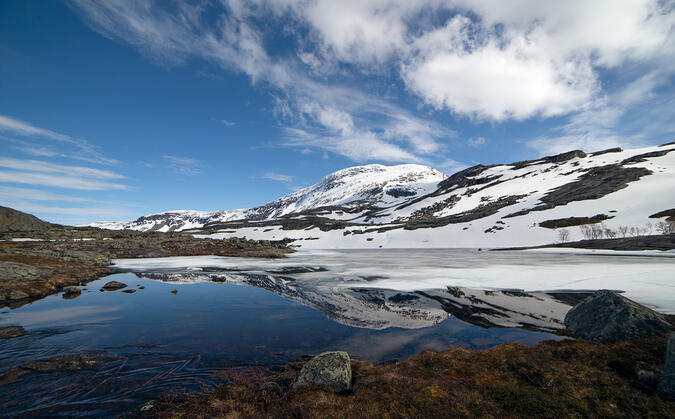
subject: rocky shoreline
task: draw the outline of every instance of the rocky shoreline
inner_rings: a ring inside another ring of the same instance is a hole
[[[57,292],[68,286],[78,286],[116,272],[109,268],[112,259],[176,256],[199,256],[203,255],[278,258],[292,252],[284,241],[258,241],[242,239],[215,240],[195,238],[189,234],[108,230],[89,227],[69,227],[51,224],[35,219],[30,215],[11,210],[10,217],[3,213],[6,224],[0,226],[0,306],[16,307]]]

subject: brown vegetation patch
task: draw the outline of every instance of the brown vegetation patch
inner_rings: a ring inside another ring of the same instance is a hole
[[[541,227],[552,229],[575,226],[600,223],[605,220],[610,219],[615,217],[602,214],[598,214],[591,217],[570,217],[559,219],[553,219],[544,221],[538,224]]]
[[[641,378],[659,372],[663,367],[665,352],[665,339],[645,339],[610,345],[597,345],[582,341],[543,342],[533,347],[516,344],[507,344],[485,351],[474,351],[453,347],[441,352],[427,351],[406,361],[377,366],[364,362],[352,361],[353,393],[338,395],[314,389],[301,392],[292,392],[291,387],[301,363],[290,365],[270,375],[249,377],[205,395],[167,396],[149,413],[157,417],[377,417],[558,417],[675,417],[675,403],[663,400],[654,395],[655,382]]]

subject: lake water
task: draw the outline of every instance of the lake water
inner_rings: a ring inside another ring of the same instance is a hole
[[[529,344],[556,337],[547,333],[495,327],[482,328],[450,316],[438,306],[424,305],[406,293],[361,291],[352,287],[407,289],[427,289],[472,280],[474,286],[491,286],[489,270],[500,276],[518,269],[524,277],[535,277],[530,270],[539,269],[539,287],[520,287],[518,281],[511,288],[543,289],[547,279],[560,280],[562,267],[583,265],[585,273],[607,272],[607,266],[620,266],[612,272],[656,272],[652,277],[643,277],[643,283],[662,284],[662,276],[673,272],[673,259],[666,258],[587,256],[572,255],[479,253],[467,250],[445,251],[418,251],[318,252],[297,254],[280,261],[236,258],[179,258],[121,261],[117,265],[138,272],[117,274],[89,283],[79,297],[67,300],[58,294],[14,309],[4,308],[0,314],[0,325],[22,325],[29,334],[0,342],[0,373],[29,362],[70,354],[104,354],[106,361],[90,370],[25,375],[20,381],[0,387],[0,401],[4,415],[110,416],[129,410],[167,391],[204,391],[225,381],[232,371],[254,365],[272,365],[333,349],[347,350],[353,358],[375,362],[407,358],[426,349],[441,349],[451,345],[482,350],[508,341]],[[121,281],[137,291],[133,293],[98,291],[109,280]],[[669,294],[655,299],[667,308]],[[540,277],[548,269],[552,275]]]

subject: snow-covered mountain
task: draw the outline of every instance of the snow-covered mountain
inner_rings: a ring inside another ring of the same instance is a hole
[[[343,169],[328,175],[318,183],[258,207],[225,211],[205,211],[177,210],[147,215],[133,221],[124,223],[114,222],[99,222],[88,226],[111,229],[130,229],[144,231],[178,231],[199,228],[209,223],[225,222],[235,220],[269,220],[289,214],[312,210],[320,207],[339,206],[345,209],[370,206],[393,205],[404,202],[409,199],[427,194],[435,190],[438,183],[448,177],[441,172],[428,166],[409,164],[393,166],[374,164]]]
[[[581,239],[578,225],[602,222],[605,227],[617,231],[624,226],[648,230],[670,213],[675,205],[675,142],[660,146],[629,150],[613,149],[587,154],[578,150],[535,160],[490,166],[478,165],[447,176],[430,167],[415,165],[384,166],[372,165],[349,168],[331,174],[317,184],[258,207],[242,210],[205,212],[189,211],[174,211],[146,216],[129,223],[95,224],[100,227],[166,231],[182,230],[213,238],[236,237],[267,240],[293,239],[296,246],[310,248],[431,247],[487,247],[544,244],[557,240],[556,228],[567,227],[570,231],[572,240]]]

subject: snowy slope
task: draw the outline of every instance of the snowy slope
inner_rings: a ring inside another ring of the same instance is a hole
[[[379,205],[383,203],[390,205],[403,202],[436,190],[436,184],[448,177],[441,172],[426,166],[411,164],[388,166],[374,164],[343,169],[327,176],[316,184],[280,198],[267,204],[249,209],[207,212],[203,211],[178,210],[148,215],[131,222],[122,223],[116,222],[99,222],[88,226],[111,229],[130,229],[144,231],[177,231],[198,228],[210,223],[244,219],[255,220],[268,220],[291,213],[305,211],[328,206],[343,206],[348,209],[363,205]]]
[[[385,166],[373,165],[344,169],[323,179],[320,183],[262,206],[247,210],[221,211],[212,213],[174,212],[147,216],[118,228],[166,230],[171,229],[188,230],[206,238],[244,237],[265,240],[295,239],[294,246],[307,248],[480,247],[531,245],[550,243],[557,239],[557,230],[540,226],[571,217],[602,217],[604,226],[616,231],[622,226],[642,228],[646,232],[664,218],[649,218],[654,214],[675,207],[675,143],[660,146],[629,150],[614,149],[588,154],[576,151],[531,161],[489,166],[475,166],[447,177],[434,169],[415,165]],[[582,239],[579,227],[568,227],[572,240]]]

